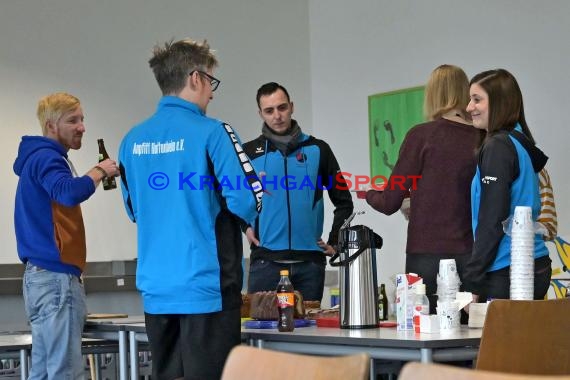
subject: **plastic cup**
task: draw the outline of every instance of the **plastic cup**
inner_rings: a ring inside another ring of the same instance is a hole
[[[514,230],[516,229],[533,228],[532,216],[532,212],[531,207],[525,206],[516,206],[514,211],[513,218],[512,229]]]
[[[456,263],[454,259],[442,259],[439,263],[439,271],[438,275],[442,281],[447,281],[452,280],[458,278]]]

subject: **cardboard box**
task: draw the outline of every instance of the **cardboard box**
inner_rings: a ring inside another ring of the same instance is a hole
[[[409,274],[398,274],[396,277],[396,306],[397,328],[399,330],[414,330],[413,321],[413,311],[416,289],[419,284],[423,284],[423,279],[416,274],[411,273]]]

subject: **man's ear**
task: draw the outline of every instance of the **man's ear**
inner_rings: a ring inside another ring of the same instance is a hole
[[[292,102],[290,102],[291,112],[292,115],[294,111],[294,103]]]
[[[197,81],[200,81],[199,74],[196,70],[192,74],[187,76],[187,81],[188,86],[191,90],[196,91],[197,89]]]
[[[57,130],[56,124],[50,120],[48,120],[47,122],[46,120],[45,127],[46,135],[56,135],[57,133],[56,128]]]
[[[264,120],[262,114],[262,110],[260,109],[258,109],[258,113],[261,119]]]
[[[195,90],[196,90],[196,84],[194,74],[196,74],[196,72],[194,72],[185,79],[187,80],[186,84],[190,89]]]

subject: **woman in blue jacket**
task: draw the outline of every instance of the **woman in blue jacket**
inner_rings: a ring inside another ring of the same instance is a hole
[[[470,81],[470,102],[466,109],[471,115],[474,127],[487,131],[487,136],[480,150],[478,164],[471,191],[474,239],[474,247],[464,275],[464,289],[474,294],[474,300],[486,301],[487,298],[510,299],[510,291],[511,237],[504,233],[502,222],[513,215],[516,206],[531,206],[533,219],[535,222],[540,210],[540,200],[537,173],[546,165],[547,157],[536,146],[524,116],[523,100],[521,92],[516,80],[509,72],[503,69],[481,72]],[[541,234],[536,234],[534,244],[534,299],[543,299],[549,287],[551,272],[550,259]]]

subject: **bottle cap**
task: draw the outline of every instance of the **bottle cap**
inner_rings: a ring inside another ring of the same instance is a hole
[[[280,275],[283,276],[287,276],[289,275],[289,271],[287,270],[280,270]]]
[[[425,295],[426,293],[426,285],[424,284],[418,284],[416,290],[416,294]]]

